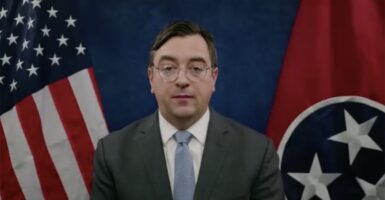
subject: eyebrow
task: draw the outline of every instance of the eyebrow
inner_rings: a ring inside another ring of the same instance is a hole
[[[159,60],[159,62],[166,61],[178,62],[176,61],[178,60],[174,57],[166,55],[162,56],[161,56]],[[192,57],[194,58],[190,58],[188,62],[202,62],[206,64],[208,63],[201,57]]]
[[[194,57],[190,59],[189,62],[202,62],[206,64],[207,64],[205,60],[201,57]]]
[[[176,62],[177,60],[177,59],[171,56],[165,55],[163,56],[161,56],[159,60],[159,62],[164,61],[171,61]]]

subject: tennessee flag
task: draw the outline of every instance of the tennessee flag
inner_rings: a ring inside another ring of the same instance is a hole
[[[267,135],[273,139],[277,147],[280,158],[280,165],[287,199],[385,199],[385,178],[384,174],[385,164],[384,145],[385,125],[385,51],[385,9],[384,0],[312,0],[301,2],[293,29],[283,67],[281,72],[274,103],[267,130]]]

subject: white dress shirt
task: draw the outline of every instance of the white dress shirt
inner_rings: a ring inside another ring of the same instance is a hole
[[[195,123],[189,128],[186,131],[190,132],[193,135],[188,145],[189,148],[192,155],[195,180],[197,182],[205,143],[207,132],[210,115],[208,108],[204,115]],[[166,161],[169,178],[172,191],[173,193],[174,179],[175,155],[177,145],[174,135],[178,130],[171,124],[159,112],[159,123],[161,135]]]

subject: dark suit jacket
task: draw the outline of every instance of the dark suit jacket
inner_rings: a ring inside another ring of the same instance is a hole
[[[207,136],[194,197],[195,200],[237,200],[244,199],[283,200],[283,191],[278,163],[278,157],[271,142],[262,135],[211,110]],[[91,199],[98,200],[112,200],[116,199],[129,200],[171,200],[172,196],[158,121],[158,114],[154,113],[147,118],[137,121],[122,129],[99,140],[94,159],[94,169]]]

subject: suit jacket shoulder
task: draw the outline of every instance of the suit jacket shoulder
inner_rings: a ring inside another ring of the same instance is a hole
[[[122,129],[112,133],[100,140],[94,158],[94,178],[92,192],[92,199],[128,199],[137,200],[152,199],[166,200],[172,199],[171,192],[163,150],[158,121],[156,112],[150,116],[132,123]]]
[[[213,123],[221,123],[229,132],[238,134],[237,136],[252,140],[252,142],[261,143],[265,144],[271,140],[261,133],[242,124],[234,120],[221,115],[217,113],[213,113],[214,120]]]
[[[262,199],[279,200],[283,199],[283,191],[280,174],[278,167],[278,157],[270,140],[260,133],[245,126],[231,119],[225,117],[213,111],[210,114],[210,119],[206,142],[202,160],[201,169],[198,179],[195,196],[196,199],[220,199],[224,200],[229,199]]]

